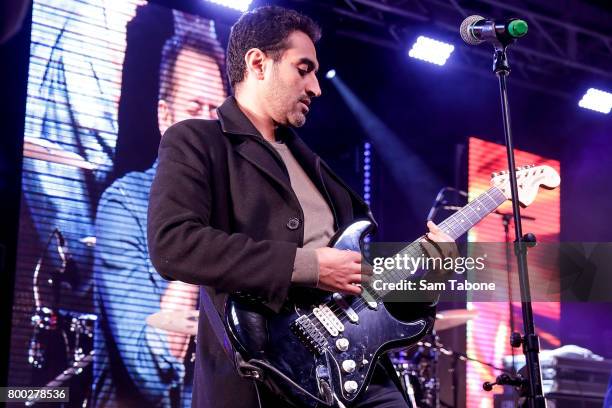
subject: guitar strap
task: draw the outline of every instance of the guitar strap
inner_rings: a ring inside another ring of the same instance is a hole
[[[207,292],[205,290],[201,297],[200,308],[206,315],[214,333],[215,337],[221,346],[229,360],[232,362],[238,373],[241,377],[249,379],[262,380],[263,378],[263,372],[260,368],[245,362],[240,354],[233,349],[223,323]]]
[[[209,321],[215,336],[228,357],[233,361],[232,357],[234,353],[228,336],[221,319],[214,306],[207,292],[205,290],[201,297],[200,310],[204,311]]]

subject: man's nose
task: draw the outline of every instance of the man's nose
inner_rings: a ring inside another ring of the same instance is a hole
[[[312,79],[309,83],[308,83],[306,91],[311,98],[317,97],[321,96],[322,91],[321,90],[318,80],[315,74],[313,72]]]

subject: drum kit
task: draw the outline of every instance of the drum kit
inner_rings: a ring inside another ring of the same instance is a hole
[[[457,407],[457,398],[455,395],[453,405],[441,402],[439,394],[440,384],[438,366],[440,356],[451,356],[462,359],[463,354],[452,351],[440,343],[437,333],[461,326],[476,317],[477,312],[473,310],[460,309],[442,311],[437,313],[433,331],[422,341],[418,342],[416,350],[402,350],[391,353],[391,360],[400,379],[405,392],[409,399],[412,407],[425,408],[437,408],[441,406]],[[453,390],[457,389],[456,358],[453,362],[452,374],[453,378]]]
[[[71,392],[71,402],[66,406],[86,406],[88,391],[78,385],[91,383],[91,364],[94,355],[93,338],[97,315],[58,308],[59,286],[67,266],[71,260],[66,248],[62,233],[56,228],[50,234],[42,255],[38,260],[34,269],[32,283],[34,298],[34,311],[30,319],[33,330],[28,349],[28,362],[34,368],[33,382],[37,383],[52,378],[44,386],[53,387],[62,386],[70,382],[74,390],[83,389],[83,392]],[[24,136],[24,157],[89,170],[95,170],[97,166],[76,153],[68,151],[58,144],[48,140],[29,136]],[[46,282],[51,285],[54,301],[51,307],[43,304],[39,282],[39,277],[47,249],[54,236],[57,241],[57,252],[61,260],[61,265]],[[34,397],[25,402],[25,406],[31,406],[39,402]],[[67,367],[61,370],[57,373],[59,367]]]
[[[94,350],[93,339],[97,315],[59,308],[60,288],[68,265],[73,261],[69,255],[63,236],[57,227],[50,234],[44,249],[35,266],[32,279],[32,286],[34,298],[34,311],[30,319],[33,330],[28,349],[28,362],[33,368],[32,386],[60,387],[69,383],[72,389],[69,402],[65,406],[86,406],[92,374],[90,365],[93,360]],[[39,281],[43,261],[54,236],[57,242],[57,252],[61,261],[60,265],[45,282],[49,284],[53,300],[50,305],[43,301],[43,295]],[[38,398],[31,398],[26,401],[25,406],[32,406],[38,402]]]
[[[94,326],[98,316],[91,314],[86,314],[60,309],[56,312],[50,308],[42,307],[35,312],[31,319],[34,329],[30,342],[28,353],[28,360],[35,370],[40,370],[47,373],[55,367],[64,365],[68,367],[58,373],[52,380],[46,383],[44,387],[57,387],[66,386],[70,381],[71,389],[71,402],[65,406],[87,407],[87,397],[89,393],[87,385],[91,383],[91,370],[86,370],[93,361],[94,352],[93,345]],[[32,406],[39,401],[35,398],[31,398],[25,402],[25,406]],[[63,350],[65,353],[59,353],[55,350]]]

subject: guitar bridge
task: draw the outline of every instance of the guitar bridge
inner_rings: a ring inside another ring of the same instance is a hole
[[[310,319],[306,316],[302,315],[291,324],[291,329],[302,341],[310,350],[319,354],[322,354],[325,349],[328,345],[326,338],[323,335]]]

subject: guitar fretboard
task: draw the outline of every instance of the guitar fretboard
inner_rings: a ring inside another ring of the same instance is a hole
[[[438,225],[445,233],[455,240],[461,236],[485,217],[492,212],[508,199],[498,187],[491,187],[490,189],[473,200]],[[398,282],[411,276],[410,271],[402,270],[387,270],[381,275],[373,277],[387,283]],[[397,253],[401,256],[416,257],[427,256],[424,251],[420,242],[422,238],[419,238]],[[366,286],[363,288],[372,294],[376,293],[377,297],[382,297],[390,291],[375,290]]]
[[[502,191],[496,187],[492,187],[487,191],[439,224],[440,228],[455,240],[461,236],[485,217],[506,201],[506,197]]]

